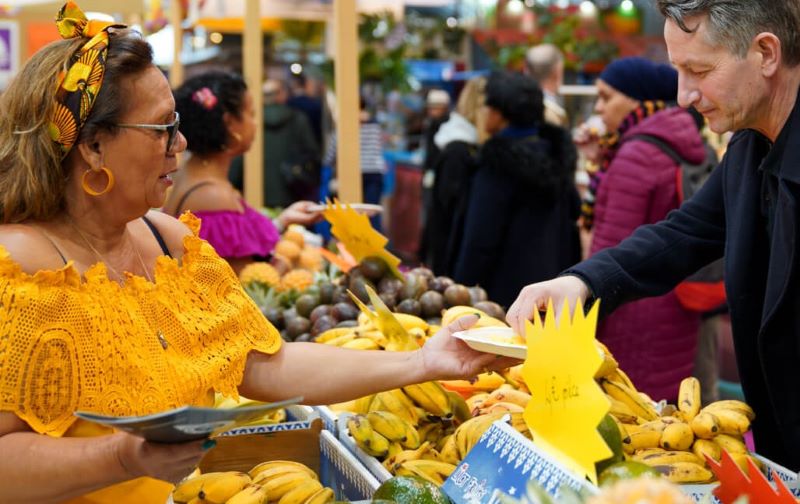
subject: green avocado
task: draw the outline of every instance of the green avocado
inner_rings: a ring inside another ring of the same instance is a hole
[[[595,464],[597,473],[601,473],[604,469],[613,464],[624,460],[624,455],[622,445],[622,436],[619,427],[610,414],[607,414],[596,428],[612,452],[612,456],[607,459],[600,461]]]
[[[372,502],[375,503],[383,501],[394,502],[398,504],[453,504],[441,488],[421,478],[414,476],[398,476],[386,481],[378,488],[373,496]]]

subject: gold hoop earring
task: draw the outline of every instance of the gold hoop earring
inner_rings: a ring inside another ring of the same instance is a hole
[[[98,192],[91,188],[88,183],[86,177],[89,173],[95,171],[91,169],[87,169],[84,173],[82,177],[82,187],[84,191],[88,194],[92,196],[99,196],[104,194],[110,191],[113,187],[115,183],[114,175],[109,168],[103,166],[97,171],[101,171],[105,173],[108,179],[107,185],[102,191]]]

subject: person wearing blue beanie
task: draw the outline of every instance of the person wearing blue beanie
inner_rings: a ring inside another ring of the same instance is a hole
[[[622,242],[640,225],[660,221],[680,204],[677,183],[678,163],[643,137],[655,138],[693,165],[704,161],[706,153],[702,138],[692,115],[686,110],[676,106],[678,85],[677,72],[669,66],[652,62],[642,58],[620,58],[607,66],[597,80],[598,95],[594,110],[606,128],[601,137],[575,138],[584,155],[594,148],[597,169],[591,178],[589,192],[582,206],[584,228],[592,230],[589,256]],[[596,338],[606,344],[640,390],[653,397],[664,398],[669,401],[676,400],[681,379],[693,373],[700,323],[699,313],[685,308],[673,290],[660,297],[640,300],[621,307],[598,325]],[[648,339],[641,339],[641,327],[648,327]],[[669,353],[670,359],[661,358]]]
[[[603,70],[598,78],[618,91],[637,101],[654,100],[661,100],[667,102],[673,102],[677,101],[678,79],[677,71],[669,65],[656,63],[641,57],[630,57],[618,59],[612,62]]]

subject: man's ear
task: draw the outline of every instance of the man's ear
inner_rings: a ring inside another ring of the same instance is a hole
[[[762,32],[755,37],[753,41],[753,47],[761,57],[761,72],[764,77],[772,77],[778,70],[782,63],[782,48],[780,39],[772,33],[768,32]]]
[[[76,145],[75,148],[78,152],[79,156],[85,164],[94,169],[98,169],[102,166],[103,160],[102,143],[96,139],[92,139],[91,141],[83,142]]]

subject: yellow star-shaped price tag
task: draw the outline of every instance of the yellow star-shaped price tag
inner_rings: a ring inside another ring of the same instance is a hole
[[[331,225],[331,233],[343,243],[349,253],[359,262],[368,257],[373,256],[382,258],[386,263],[392,273],[398,278],[402,279],[403,277],[398,268],[401,260],[384,249],[389,240],[374,229],[371,225],[368,217],[353,210],[349,205],[340,203],[337,199],[332,202],[327,201],[327,208],[321,212],[325,218]]]
[[[595,303],[586,317],[580,302],[571,321],[566,301],[560,323],[556,324],[552,303],[549,303],[544,323],[536,312],[534,323],[526,323],[528,353],[521,372],[532,397],[524,412],[524,418],[533,435],[533,443],[581,477],[586,476],[596,484],[595,462],[609,458],[613,454],[596,428],[610,408],[610,403],[593,377],[603,361],[595,345],[595,333],[599,303]]]

